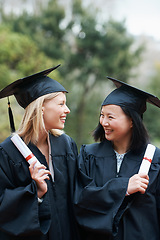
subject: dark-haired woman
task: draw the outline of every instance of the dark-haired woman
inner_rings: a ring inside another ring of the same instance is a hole
[[[75,210],[81,233],[83,240],[137,240],[145,240],[149,239],[156,240],[160,239],[160,150],[156,148],[149,173],[138,173],[149,139],[148,134],[143,124],[142,117],[146,109],[146,100],[159,107],[160,107],[160,100],[152,95],[123,83],[115,79],[111,79],[116,84],[117,88],[107,96],[102,104],[99,124],[93,134],[95,140],[101,142],[88,145],[83,145],[80,152],[78,163],[79,170],[76,184],[75,201]]]

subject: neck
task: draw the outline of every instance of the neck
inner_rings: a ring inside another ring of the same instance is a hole
[[[48,133],[44,132],[45,133],[41,133],[39,136],[39,139],[37,143],[37,146],[42,153],[45,157],[48,164],[49,164],[49,152],[48,137]]]
[[[48,136],[48,133],[44,131],[45,132],[41,132],[39,133],[39,137],[38,141],[37,146],[40,146],[46,144]]]
[[[127,143],[118,143],[120,142],[116,143],[118,142],[113,142],[113,146],[114,150],[120,154],[122,154],[127,152],[129,148],[129,144]]]

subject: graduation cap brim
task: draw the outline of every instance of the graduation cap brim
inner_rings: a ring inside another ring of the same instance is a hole
[[[145,97],[146,97],[146,101],[153,105],[154,105],[160,108],[160,99],[157,99],[159,98],[149,93],[139,89],[128,84],[114,78],[110,77],[107,76],[107,78],[113,82],[117,88],[119,88],[124,85],[124,86],[128,86],[127,87],[135,92],[137,92],[137,94],[141,95]]]
[[[34,74],[17,80],[14,82],[10,84],[0,91],[0,98],[8,97],[15,94],[15,89],[20,86],[24,84],[25,82],[25,84],[31,82],[29,81],[34,81],[34,79],[36,79],[42,76],[46,76],[51,72],[60,66],[60,64],[56,66]]]

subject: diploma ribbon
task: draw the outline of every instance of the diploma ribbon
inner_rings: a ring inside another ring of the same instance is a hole
[[[151,164],[152,161],[153,160],[146,157],[144,157],[143,160],[146,160],[150,162]]]
[[[32,158],[35,157],[33,153],[32,153],[25,158],[27,162]]]

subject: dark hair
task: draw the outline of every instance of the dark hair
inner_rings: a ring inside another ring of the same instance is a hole
[[[133,110],[126,107],[121,107],[126,116],[130,117],[132,120],[133,126],[133,130],[132,134],[131,143],[129,149],[129,150],[134,151],[138,151],[140,148],[148,143],[149,143],[149,136],[147,131],[143,123],[143,115],[141,115],[137,112]],[[101,141],[105,140],[105,134],[104,130],[102,126],[99,121],[99,123],[95,130],[94,130],[92,135],[95,141]]]

